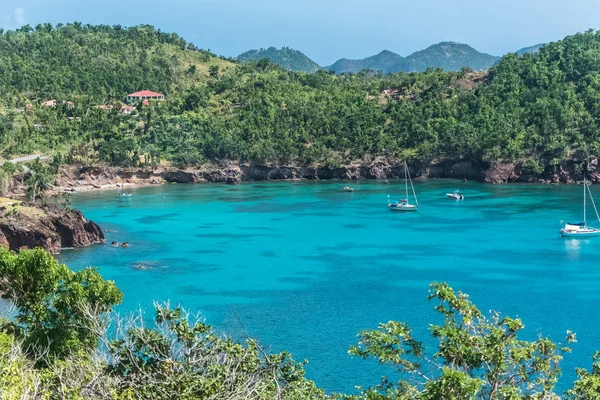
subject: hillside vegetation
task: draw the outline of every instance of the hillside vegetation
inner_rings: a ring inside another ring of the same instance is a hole
[[[450,72],[430,69],[421,73],[376,74],[370,73],[335,75],[322,70],[311,74],[286,71],[265,60],[236,65],[194,48],[175,35],[162,33],[150,27],[91,27],[74,24],[61,27],[41,26],[0,35],[4,57],[0,63],[14,63],[20,66],[1,69],[0,87],[8,94],[1,99],[4,109],[0,116],[0,149],[5,157],[36,152],[60,154],[65,162],[90,163],[100,161],[119,166],[156,165],[164,161],[181,167],[222,160],[237,160],[273,164],[292,163],[334,166],[378,155],[421,161],[444,158],[492,161],[505,160],[522,162],[533,173],[558,166],[564,160],[582,158],[586,153],[599,154],[600,94],[600,33],[588,31],[545,46],[537,54],[507,55],[483,77],[470,71]],[[168,101],[138,106],[132,115],[120,115],[117,106],[112,112],[95,108],[96,104],[121,100],[131,91],[140,89],[164,90]],[[57,107],[43,107],[40,102],[53,97],[75,103],[58,103]],[[98,60],[115,60],[117,66],[109,68]]]
[[[306,72],[310,73],[315,72],[321,68],[318,64],[313,61],[302,52],[286,47],[277,50],[275,47],[269,47],[268,49],[252,50],[243,53],[238,56],[237,59],[242,62],[253,61],[258,61],[262,59],[267,59],[283,68],[283,69],[296,72]]]
[[[53,26],[49,24],[38,25],[34,28],[26,26],[16,31],[1,32],[0,41],[0,89],[3,94],[3,101],[7,101],[6,96],[27,96],[30,100],[67,99],[72,99],[84,96],[103,101],[123,98],[124,94],[148,88],[171,94],[206,80],[209,66],[214,65],[226,68],[231,64],[217,58],[213,53],[198,49],[175,34],[162,32],[149,26],[138,26],[130,28],[75,24]],[[23,102],[18,98],[11,98],[8,103]]]

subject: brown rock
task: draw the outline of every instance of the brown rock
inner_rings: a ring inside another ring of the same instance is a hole
[[[486,171],[484,181],[488,183],[501,183],[514,182],[518,180],[519,176],[516,172],[515,164],[511,163],[502,163],[500,162],[492,164],[488,170]]]
[[[0,245],[4,244],[12,250],[28,248],[42,247],[54,254],[59,253],[61,248],[68,247],[82,247],[92,244],[105,242],[104,234],[98,225],[86,219],[79,210],[68,210],[51,205],[42,205],[30,203],[23,203],[17,207],[17,212],[11,216],[6,212],[0,216]]]

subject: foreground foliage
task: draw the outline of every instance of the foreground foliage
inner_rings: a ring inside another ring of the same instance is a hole
[[[303,364],[295,362],[288,353],[269,354],[254,340],[249,338],[241,343],[218,334],[209,326],[178,308],[157,304],[154,323],[146,321],[142,312],[124,319],[111,312],[113,306],[121,302],[122,295],[113,282],[104,280],[94,268],[73,272],[42,249],[17,253],[0,250],[0,292],[15,305],[17,315],[11,320],[2,320],[0,328],[0,399],[50,398],[123,399],[318,399],[325,397],[322,391],[304,377]]]
[[[156,304],[154,321],[147,320],[142,312],[121,318],[111,310],[123,297],[113,282],[104,280],[94,268],[73,272],[42,249],[15,253],[0,249],[0,292],[16,306],[12,317],[0,320],[0,398],[5,399],[260,399],[447,399],[558,399],[554,389],[560,374],[559,365],[564,353],[570,352],[569,344],[575,342],[575,335],[569,331],[563,344],[557,344],[544,337],[530,342],[517,337],[524,327],[520,320],[494,313],[487,317],[461,292],[455,292],[446,284],[432,284],[429,298],[440,302],[436,307],[442,318],[441,324],[430,326],[431,335],[438,341],[437,350],[431,355],[406,324],[393,321],[380,325],[378,329],[359,333],[359,344],[350,348],[349,354],[364,358],[374,358],[383,364],[392,366],[401,378],[396,384],[385,377],[380,385],[360,391],[360,395],[327,395],[305,376],[304,364],[295,362],[289,353],[270,354],[252,337],[239,342],[217,333],[199,318],[169,304]],[[593,370],[577,369],[579,378],[565,395],[570,399],[600,399],[600,353],[594,356]]]
[[[428,354],[423,344],[414,338],[411,330],[406,324],[393,321],[380,325],[377,330],[361,332],[359,345],[350,349],[350,354],[364,358],[373,357],[383,364],[391,365],[408,378],[394,385],[386,380],[377,387],[363,392],[365,397],[372,398],[384,394],[393,398],[454,399],[508,399],[535,398],[548,399],[556,397],[552,391],[560,375],[559,364],[564,354],[571,351],[568,345],[576,341],[573,333],[568,331],[564,343],[558,345],[547,338],[540,338],[534,341],[518,339],[518,333],[524,329],[523,321],[493,312],[489,319],[461,292],[456,293],[446,284],[433,283],[431,287],[430,300],[437,299],[441,303],[434,308],[443,316],[443,324],[430,326],[431,335],[439,342],[436,353]]]

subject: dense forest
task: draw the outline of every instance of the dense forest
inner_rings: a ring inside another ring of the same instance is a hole
[[[577,335],[567,330],[564,341],[558,343],[543,337],[530,341],[519,338],[525,327],[522,321],[496,312],[483,313],[464,293],[454,290],[444,283],[432,283],[429,296],[439,316],[430,326],[430,333],[438,345],[426,349],[407,324],[395,321],[381,324],[376,329],[359,332],[357,345],[349,347],[349,356],[376,360],[401,379],[396,382],[383,377],[381,384],[370,387],[357,387],[356,394],[327,394],[305,376],[304,363],[295,362],[289,353],[268,353],[257,340],[247,336],[244,341],[235,341],[217,332],[197,316],[166,304],[156,304],[154,322],[148,322],[141,313],[119,318],[113,310],[123,300],[123,294],[112,281],[104,280],[95,268],[74,272],[41,249],[12,252],[0,248],[0,292],[16,306],[12,319],[0,319],[0,397],[4,400],[31,399],[95,399],[134,400],[209,399],[247,400],[251,399],[374,400],[457,400],[560,399],[554,388],[561,373],[560,364]],[[567,399],[597,399],[600,385],[600,352],[594,356],[591,372],[583,368],[577,370],[577,379],[565,393]]]
[[[163,33],[150,26],[125,27],[91,26],[77,23],[53,26],[48,24],[4,32],[0,36],[0,88],[3,92],[0,113],[0,151],[5,158],[37,152],[50,155],[57,154],[65,162],[82,163],[103,162],[119,166],[158,165],[190,166],[222,160],[236,160],[270,164],[296,163],[334,166],[379,155],[421,161],[447,158],[480,161],[515,161],[532,172],[555,167],[565,160],[600,153],[598,137],[600,120],[600,32],[588,31],[545,46],[537,54],[507,55],[487,73],[430,70],[420,73],[383,74],[370,72],[336,75],[322,70],[311,74],[286,71],[265,60],[239,64],[215,56],[172,34]],[[121,115],[118,108],[129,92],[143,89],[164,92],[168,101],[139,104],[130,115]],[[44,100],[57,100],[56,107],[43,106]],[[115,106],[99,110],[98,105]]]

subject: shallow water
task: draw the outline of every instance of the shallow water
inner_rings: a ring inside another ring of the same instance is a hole
[[[361,329],[375,328],[380,321],[406,320],[427,345],[427,324],[438,321],[426,299],[429,282],[445,281],[469,294],[482,310],[494,309],[524,319],[527,339],[543,334],[558,342],[569,328],[577,333],[579,341],[563,363],[562,389],[573,381],[575,366],[590,367],[593,351],[600,348],[597,311],[600,305],[600,239],[566,240],[558,236],[560,220],[581,221],[581,186],[504,185],[496,186],[447,180],[415,182],[421,208],[418,213],[392,213],[386,207],[388,193],[398,197],[403,191],[402,181],[353,183],[355,193],[338,192],[344,183],[253,183],[238,185],[167,185],[135,189],[132,199],[119,199],[112,190],[75,194],[73,204],[106,230],[107,241],[130,242],[131,248],[114,248],[107,244],[63,252],[60,260],[77,269],[90,265],[99,267],[104,277],[115,280],[126,296],[121,311],[152,307],[152,300],[167,301],[204,313],[208,323],[235,336],[245,328],[274,351],[289,349],[297,360],[308,359],[307,375],[328,391],[354,392],[354,385],[367,386],[378,383],[382,374],[392,375],[392,371],[369,362],[349,358],[347,351]],[[462,203],[446,198],[444,194],[459,188],[466,198]],[[591,189],[600,200],[600,188]]]

